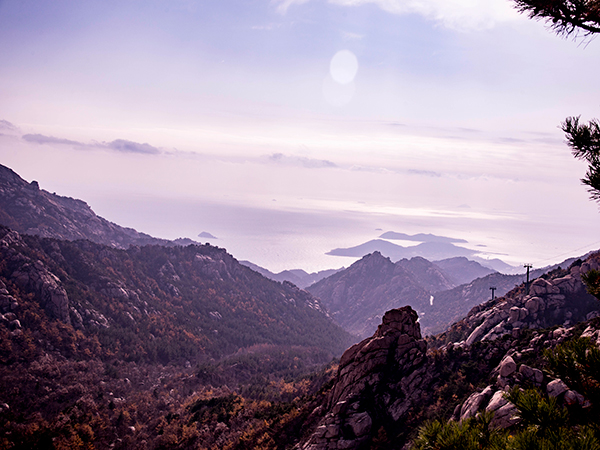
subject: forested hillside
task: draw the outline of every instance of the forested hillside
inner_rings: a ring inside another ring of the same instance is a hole
[[[216,426],[217,422],[230,424],[221,416],[204,415],[208,411],[245,407],[253,413],[272,414],[270,401],[280,402],[315,393],[327,377],[316,378],[312,373],[341,353],[353,340],[328,317],[318,300],[291,284],[274,282],[243,266],[223,250],[209,245],[180,247],[148,246],[117,249],[83,240],[65,241],[25,235],[0,227],[0,428],[7,433],[0,436],[1,448],[132,448],[145,438],[168,447],[181,438],[180,429],[167,431],[174,414],[193,414],[192,424]],[[215,444],[222,433],[195,434],[195,441]],[[241,430],[256,425],[248,417],[235,425]]]
[[[62,241],[18,234],[3,227],[0,231],[2,267],[0,275],[13,294],[23,299],[14,313],[26,330],[34,331],[37,326],[28,327],[28,320],[43,321],[33,310],[24,316],[22,301],[27,298],[31,307],[44,308],[49,315],[100,346],[96,349],[102,355],[113,355],[125,360],[167,363],[172,362],[198,361],[230,354],[247,347],[260,344],[315,346],[334,354],[339,354],[349,342],[349,336],[330,320],[316,298],[292,285],[274,282],[241,265],[223,250],[209,245],[167,248],[160,246],[132,247],[128,250],[115,249],[85,241]]]

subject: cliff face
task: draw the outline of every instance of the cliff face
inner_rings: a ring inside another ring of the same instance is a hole
[[[36,181],[28,183],[12,170],[0,164],[0,223],[18,232],[22,233],[67,240],[87,239],[102,244],[117,248],[127,248],[131,245],[141,245],[154,244],[171,246],[176,244],[170,241],[155,238],[130,228],[122,227],[96,215],[90,207],[83,201],[50,193],[41,189]],[[184,240],[181,244],[188,244],[193,242]]]
[[[382,323],[373,336],[355,345],[346,351],[341,359],[334,386],[327,403],[327,413],[312,436],[300,447],[304,450],[354,449],[367,448],[377,431],[402,427],[402,421],[420,400],[424,390],[432,380],[427,371],[426,344],[421,335],[416,313],[410,306],[389,311],[384,315]]]

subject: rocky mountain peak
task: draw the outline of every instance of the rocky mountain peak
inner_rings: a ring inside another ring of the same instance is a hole
[[[311,437],[300,447],[304,450],[355,449],[363,448],[380,428],[394,427],[401,423],[404,418],[418,402],[422,393],[422,387],[429,382],[427,371],[426,343],[421,337],[417,314],[410,306],[389,311],[384,315],[382,323],[374,335],[351,347],[342,356],[332,391],[328,403],[328,411]]]
[[[362,258],[350,266],[371,268],[375,267],[388,266],[394,265],[393,264],[389,257],[384,256],[378,251],[374,252],[366,255]]]
[[[421,339],[420,327],[417,321],[418,317],[417,313],[409,306],[405,306],[405,307],[388,311],[383,315],[382,323],[378,328],[375,336],[381,337],[392,334],[405,334],[415,339]]]

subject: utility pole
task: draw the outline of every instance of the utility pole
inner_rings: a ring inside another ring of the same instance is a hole
[[[490,299],[494,300],[495,298],[495,290],[498,288],[494,287],[491,287],[489,288],[492,292],[492,298]]]
[[[530,264],[525,264],[524,267],[525,268],[527,269],[526,282],[526,295],[529,294],[529,272],[532,267],[532,265]]]

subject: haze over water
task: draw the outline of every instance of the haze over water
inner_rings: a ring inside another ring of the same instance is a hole
[[[600,214],[579,182],[586,165],[572,159],[558,125],[568,116],[581,114],[584,121],[598,116],[600,46],[596,40],[584,43],[558,38],[540,24],[518,15],[507,1],[306,0],[204,1],[99,2],[3,0],[0,6],[0,161],[28,180],[38,180],[43,189],[86,200],[101,217],[162,238],[196,238],[203,230],[220,238],[210,242],[273,271],[299,267],[309,271],[349,265],[354,259],[324,255],[333,248],[355,246],[389,231],[435,234],[465,239],[468,247],[518,266],[528,262],[540,267],[600,247]],[[564,83],[576,73],[578,83]]]

